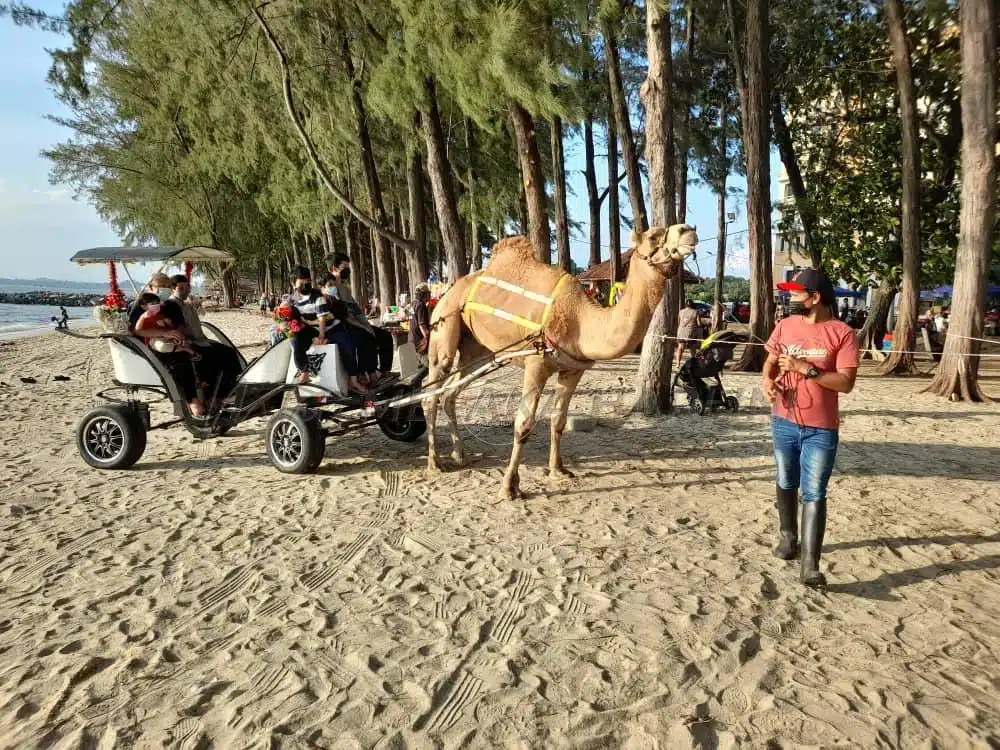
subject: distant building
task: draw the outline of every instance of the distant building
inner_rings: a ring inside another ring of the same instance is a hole
[[[803,268],[811,267],[811,261],[804,247],[804,235],[796,217],[794,229],[786,231],[777,230],[773,245],[772,268],[772,277],[776,293],[778,283],[789,281],[795,272]],[[782,166],[779,175],[779,191],[780,195],[778,208],[783,215],[794,202],[791,186],[784,166]]]

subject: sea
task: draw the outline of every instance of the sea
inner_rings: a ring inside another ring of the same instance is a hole
[[[0,303],[0,339],[8,339],[39,334],[54,330],[55,326],[51,318],[62,316],[59,307],[46,305],[25,305]],[[47,279],[0,279],[0,293],[57,292],[103,295],[107,292],[107,284],[94,284]],[[93,307],[72,307],[66,306],[66,310],[70,319],[68,324],[71,329],[96,326],[97,323],[93,316]]]

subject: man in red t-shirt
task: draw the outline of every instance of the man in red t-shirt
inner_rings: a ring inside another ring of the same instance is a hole
[[[834,314],[835,295],[833,285],[823,271],[806,269],[797,273],[790,282],[778,284],[778,288],[790,294],[789,316],[779,322],[766,345],[769,356],[763,368],[763,390],[773,406],[772,432],[777,470],[776,491],[781,538],[773,554],[782,559],[793,559],[798,551],[798,492],[802,491],[801,580],[808,585],[825,585],[825,578],[818,568],[826,522],[826,491],[834,465],[839,438],[839,393],[850,393],[855,384],[859,355],[855,331]]]

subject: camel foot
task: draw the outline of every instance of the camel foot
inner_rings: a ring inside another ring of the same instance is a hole
[[[439,474],[443,473],[442,467],[439,463],[436,458],[430,457],[429,456],[426,470],[428,474]]]
[[[457,467],[461,468],[465,467],[466,463],[466,458],[463,450],[454,450],[451,455],[452,460]]]
[[[561,466],[557,467],[549,467],[548,472],[549,477],[559,479],[575,479],[576,477],[575,473]]]
[[[519,479],[516,475],[509,480],[505,478],[500,495],[501,499],[510,501],[514,500],[523,499],[524,495],[521,491],[519,485]]]

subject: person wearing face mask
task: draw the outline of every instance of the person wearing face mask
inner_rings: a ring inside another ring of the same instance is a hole
[[[296,266],[294,270],[294,287],[292,292],[287,298],[287,303],[291,305],[293,322],[297,323],[297,329],[292,338],[293,357],[297,371],[296,377],[299,383],[307,383],[311,377],[309,370],[307,352],[314,342],[321,345],[326,344],[326,327],[331,318],[327,304],[326,295],[312,286],[311,272],[303,266]]]
[[[334,289],[336,297],[346,304],[350,314],[347,323],[364,332],[373,339],[377,349],[378,367],[379,375],[383,377],[388,375],[391,370],[394,356],[394,344],[392,335],[383,329],[370,324],[353,295],[350,284],[351,269],[349,256],[343,253],[334,253],[325,258],[331,275],[338,279]]]
[[[191,287],[189,279],[183,274],[178,274],[171,277],[172,291],[169,301],[181,311],[181,323],[177,328],[185,335],[201,358],[198,369],[200,374],[212,385],[214,399],[224,399],[235,384],[241,371],[241,366],[236,351],[226,345],[209,339],[205,336],[197,310],[190,301]]]
[[[195,360],[197,356],[187,339],[165,312],[167,305],[159,294],[149,291],[140,294],[134,304],[138,316],[133,326],[133,333],[143,339],[157,357],[170,372],[184,396],[192,416],[201,417],[205,415],[206,410],[198,392],[199,373],[196,369]]]
[[[779,520],[780,540],[774,551],[775,556],[787,560],[800,556],[800,579],[805,585],[820,586],[826,583],[819,564],[827,516],[827,487],[834,465],[839,439],[839,394],[849,394],[854,388],[859,358],[859,350],[854,330],[836,317],[834,287],[822,270],[806,269],[797,273],[790,282],[777,284],[779,289],[790,294],[789,316],[779,322],[766,345],[768,356],[762,375],[762,388],[772,406],[772,433],[777,474],[776,499]],[[802,514],[800,536],[798,518],[800,491]]]

